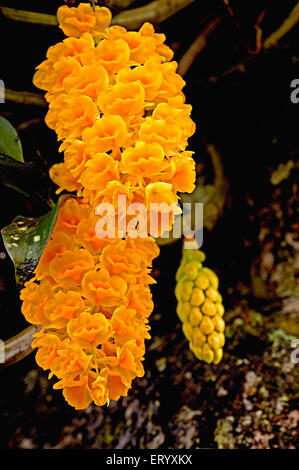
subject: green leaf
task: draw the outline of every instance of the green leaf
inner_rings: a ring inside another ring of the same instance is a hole
[[[13,220],[11,224],[2,229],[1,232],[5,247],[15,266],[16,283],[19,288],[23,287],[24,283],[31,278],[46,244],[52,232],[56,222],[59,206],[59,199],[54,208],[44,216],[37,218],[33,218],[18,216]]]
[[[3,156],[7,156],[18,162],[24,162],[21,142],[17,132],[13,126],[4,117],[0,116],[0,152]]]

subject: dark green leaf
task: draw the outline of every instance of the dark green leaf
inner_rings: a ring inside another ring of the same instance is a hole
[[[39,259],[56,223],[59,205],[59,200],[50,212],[43,216],[38,218],[33,218],[18,216],[13,220],[11,224],[3,228],[1,232],[6,249],[13,262],[14,262],[17,286],[21,288],[26,281],[30,279],[38,263]]]
[[[0,116],[0,153],[9,157],[18,162],[24,162],[23,155],[22,146],[17,132],[15,129],[4,117]]]

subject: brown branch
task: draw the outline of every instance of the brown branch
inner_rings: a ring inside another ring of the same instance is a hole
[[[264,49],[268,49],[272,47],[277,45],[280,39],[285,35],[296,25],[299,20],[299,2],[298,2],[293,9],[288,17],[283,22],[279,28],[275,31],[264,41],[264,46],[263,44]]]
[[[22,123],[15,127],[17,131],[22,131],[26,130],[32,126],[36,125],[41,123],[43,121],[39,118],[36,118],[29,120]]]
[[[0,6],[0,10],[6,18],[16,21],[29,22],[27,23],[39,24],[49,26],[55,26],[58,24],[57,19],[55,15],[46,14],[33,12],[25,10],[21,10],[8,7]]]
[[[18,362],[22,359],[29,355],[33,350],[31,347],[32,339],[32,335],[39,331],[40,327],[36,326],[30,326],[17,335],[4,342],[4,363],[0,363],[0,369],[4,368]]]
[[[112,24],[115,24],[123,26],[129,29],[135,29],[140,27],[144,22],[148,21],[154,23],[159,23],[165,20],[174,14],[195,1],[196,0],[155,0],[144,6],[119,13],[112,18]],[[0,10],[6,18],[13,20],[45,25],[56,26],[58,25],[57,19],[55,15],[44,14],[22,10],[17,10],[12,8],[0,6]]]
[[[118,10],[124,10],[130,6],[135,0],[105,0],[105,6],[107,6],[109,8],[114,8]]]
[[[185,75],[191,66],[197,56],[206,46],[208,38],[221,22],[221,18],[217,17],[210,22],[195,40],[188,49],[183,56],[179,62],[178,68],[178,72],[181,76]]]
[[[112,18],[112,24],[116,24],[121,25],[129,29],[135,29],[140,27],[143,23],[147,21],[153,23],[160,23],[164,21],[182,9],[195,1],[196,0],[155,0],[145,6],[130,10],[122,12]]]
[[[254,28],[256,32],[256,47],[254,50],[250,49],[249,48],[249,53],[252,54],[256,55],[260,53],[262,49],[263,45],[262,42],[262,38],[263,32],[261,26],[260,26],[263,19],[265,15],[266,11],[267,10],[263,10],[260,14],[254,26]]]
[[[20,104],[39,106],[44,107],[48,105],[42,95],[37,93],[31,92],[21,91],[17,91],[5,88],[5,100],[14,102]]]

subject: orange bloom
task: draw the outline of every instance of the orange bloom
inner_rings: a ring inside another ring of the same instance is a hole
[[[171,123],[170,125],[167,121],[161,119],[157,121],[150,116],[146,118],[141,126],[139,136],[139,140],[149,143],[157,143],[161,145],[166,156],[168,156],[172,154],[177,152],[182,149],[180,143],[182,136],[182,131],[178,124]]]
[[[111,90],[101,94],[99,98],[99,105],[102,111],[107,114],[118,114],[125,118],[143,112],[145,104],[145,93],[144,89],[138,81],[133,83],[118,83],[111,88]]]
[[[81,312],[77,318],[74,318],[69,321],[67,327],[67,332],[70,338],[75,342],[82,346],[82,347],[95,346],[95,347],[104,342],[108,340],[111,335],[111,331],[110,324],[106,318],[102,313],[97,313],[91,314],[87,312]]]
[[[164,152],[162,146],[158,144],[154,143],[147,143],[138,141],[133,149],[133,147],[128,148],[122,153],[121,160],[122,166],[124,170],[133,175],[146,178],[150,178],[153,176],[159,175],[163,170],[164,166]]]
[[[108,181],[115,179],[118,177],[117,163],[112,157],[105,153],[97,153],[92,159],[88,160],[86,164],[86,168],[83,172],[79,180],[85,188],[92,190],[98,190],[102,189]]]
[[[59,59],[59,61],[53,64],[53,68],[55,80],[51,89],[51,94],[56,94],[65,91],[65,86],[64,86],[66,78],[71,78],[75,75],[76,76],[80,71],[81,67],[79,62],[73,57],[69,56],[65,57],[64,56]]]
[[[144,370],[141,361],[143,360],[144,348],[138,346],[134,340],[130,340],[125,343],[122,347],[118,348],[117,354],[119,362],[117,366],[110,369],[112,373],[116,373],[120,376],[121,381],[125,386],[130,387],[132,381],[136,376],[140,377],[144,375]]]
[[[81,136],[83,129],[94,124],[98,113],[97,107],[89,96],[83,96],[85,95],[78,96],[68,96],[66,99],[66,107],[59,114],[59,121],[63,123],[64,130],[67,134],[66,137],[77,137]],[[60,139],[58,135],[59,141]]]
[[[143,63],[150,57],[155,53],[156,43],[154,38],[150,37],[145,37],[139,32],[132,31],[128,31],[124,28],[118,25],[114,25],[109,28],[108,33],[108,38],[115,42],[119,39],[124,40],[127,44],[129,48],[130,65],[141,64]]]
[[[195,162],[191,156],[192,152],[185,151],[180,154],[171,157],[171,161],[175,166],[175,171],[171,179],[171,183],[175,191],[191,193],[195,188],[194,180],[196,175],[195,168]]]
[[[113,373],[114,372],[109,371],[109,375],[107,385],[109,392],[109,399],[114,400],[118,400],[122,396],[127,396],[128,391],[131,385],[132,384],[124,385],[117,371]]]
[[[98,221],[98,217],[91,212],[85,215],[80,222],[78,226],[77,235],[78,240],[81,245],[89,251],[93,253],[100,253],[105,246],[111,244],[112,244],[116,241],[112,239],[104,237],[103,238],[99,238],[96,233],[96,225]]]
[[[107,72],[104,67],[99,64],[91,65],[86,65],[80,68],[76,71],[64,78],[63,83],[63,88],[65,92],[77,95],[84,95],[88,96],[96,103],[98,99],[99,94],[107,88],[109,83],[109,78]]]
[[[176,72],[178,64],[174,61],[170,62],[167,62],[161,65],[160,69],[163,75],[163,81],[159,91],[164,93],[162,95],[164,100],[174,97],[182,93],[181,89],[185,86],[185,82],[182,77],[178,74]]]
[[[83,293],[89,300],[95,304],[98,304],[104,307],[109,307],[121,305],[123,297],[126,293],[127,289],[127,284],[125,280],[118,276],[110,276],[109,272],[103,268],[98,271],[91,271],[85,274],[82,283],[82,287]]]
[[[93,36],[101,38],[101,37],[105,37],[107,29],[111,21],[111,14],[110,10],[104,7],[95,6],[94,11],[90,4],[80,3],[78,7],[69,7],[65,5],[58,8],[57,15],[59,26],[66,36],[80,37],[84,32],[90,32]]]
[[[23,302],[21,308],[22,313],[28,322],[35,324],[47,324],[47,317],[45,313],[45,308],[52,295],[50,288],[47,288],[47,283],[42,290],[39,285],[35,283],[31,280],[25,284],[25,288],[21,291],[21,297],[20,297]]]
[[[149,237],[145,239],[140,238],[132,239],[128,238],[127,240],[128,246],[137,252],[140,258],[144,260],[144,261],[147,266],[151,266],[153,259],[159,256],[160,251],[159,247],[156,242],[153,238]]]
[[[34,335],[34,339],[35,338],[32,344],[32,348],[38,346],[38,350],[36,356],[36,360],[37,364],[45,370],[52,368],[53,364],[58,358],[58,351],[62,348],[66,347],[66,341],[61,341],[56,334],[40,332]]]
[[[52,328],[56,328],[60,329],[66,327],[68,321],[78,316],[77,315],[81,312],[85,311],[86,306],[82,298],[79,293],[71,291],[65,293],[61,290],[54,294],[54,295],[50,301],[46,304],[45,309],[45,314],[49,322],[48,326]]]
[[[71,143],[65,150],[65,159],[64,161],[65,167],[70,173],[75,180],[79,178],[86,166],[87,161],[92,157],[91,153],[87,149],[86,143],[78,139],[74,139]]]
[[[139,318],[137,313],[135,310],[126,308],[124,307],[120,307],[114,311],[111,321],[112,329],[113,327],[116,337],[116,342],[117,346],[124,346],[128,341],[135,340],[137,344],[142,345],[144,340],[151,338],[148,332],[149,326],[145,324],[144,320]]]
[[[54,230],[42,254],[37,267],[35,271],[36,277],[39,280],[50,274],[49,273],[49,266],[51,261],[56,257],[62,254],[67,250],[73,250],[75,246],[73,241],[69,234],[62,232]]]
[[[175,204],[177,203],[177,197],[174,192],[171,184],[167,183],[160,182],[156,182],[148,185],[146,189],[146,200],[148,208],[152,204],[159,204],[164,203],[168,205]]]
[[[79,65],[81,64],[81,56],[88,51],[94,50],[94,42],[92,36],[85,32],[80,38],[67,38],[62,42],[50,47],[47,52],[47,59],[36,68],[37,70],[33,78],[33,82],[36,87],[43,89],[49,92],[46,96],[49,102],[53,99],[52,88],[55,84],[57,80],[57,71],[55,71],[54,66],[60,62],[60,60],[68,57],[76,59]]]
[[[125,240],[119,240],[116,244],[108,245],[104,248],[101,255],[100,260],[101,265],[108,270],[111,274],[115,274],[117,275],[122,274],[127,281],[133,274],[133,278],[137,277],[143,273],[143,269],[146,265],[143,259],[139,257],[134,250],[129,248]]]
[[[177,205],[177,200],[178,198],[171,184],[162,182],[156,182],[148,185],[145,190],[146,196],[146,204],[149,211],[148,215],[148,219],[151,229],[151,233],[155,236],[162,236],[163,233],[170,230],[173,224],[174,216],[181,213],[181,209]]]
[[[139,31],[142,36],[143,37],[147,39],[151,38],[155,40],[155,51],[158,55],[162,57],[163,61],[170,61],[173,57],[173,52],[169,47],[164,44],[166,37],[165,35],[160,33],[156,33],[152,24],[148,22],[145,22],[141,27]]]
[[[81,283],[84,273],[94,268],[94,261],[92,256],[87,250],[83,249],[79,249],[75,252],[70,250],[66,251],[60,256],[51,261],[49,270],[50,274],[57,283],[66,286],[70,287],[74,287]]]
[[[87,128],[83,131],[82,136],[83,141],[87,143],[89,149],[95,153],[102,152],[106,152],[122,146],[127,135],[127,130],[126,125],[121,116],[115,115],[105,115],[98,119],[92,127]]]
[[[87,372],[89,367],[92,356],[85,353],[81,347],[76,343],[70,342],[68,339],[64,347],[57,350],[57,356],[53,362],[51,366],[52,371],[57,377],[63,379],[54,385],[54,388],[60,388],[63,386],[71,386],[71,387],[79,385],[78,381],[80,380],[81,376]]]
[[[76,234],[78,226],[81,220],[83,215],[81,206],[76,198],[67,198],[59,211],[55,227],[55,230],[58,231],[60,230],[64,232],[68,232],[72,235]]]
[[[104,67],[110,76],[115,74],[121,69],[128,64],[130,53],[129,47],[126,42],[121,39],[114,41],[108,39],[104,39],[106,40],[101,41],[95,49],[93,54],[87,52],[83,58],[85,64],[93,63],[94,62]]]
[[[77,377],[74,382],[78,385],[70,386],[63,386],[64,382],[60,383],[60,387],[59,388],[63,388],[63,395],[66,401],[77,410],[86,409],[92,401],[93,399],[90,392],[88,385],[88,378],[84,375],[82,375]],[[53,388],[58,388],[55,383]]]
[[[182,135],[185,140],[184,140],[182,145],[186,146],[188,138],[195,132],[195,125],[190,116],[192,108],[190,105],[185,105],[183,96],[177,96],[168,100],[168,103],[159,103],[153,112],[152,117],[157,120],[165,120],[169,124],[174,124],[178,125],[182,131]]]
[[[71,172],[66,169],[65,163],[59,163],[54,165],[50,168],[49,173],[50,177],[53,181],[59,188],[56,192],[58,194],[65,190],[69,192],[75,191],[81,188],[81,186],[73,176]]]
[[[163,76],[161,72],[157,66],[160,61],[155,60],[155,58],[149,58],[143,66],[139,66],[134,68],[125,68],[119,71],[117,75],[117,83],[127,83],[139,81],[143,87],[145,92],[145,99],[149,101],[153,100],[156,96],[162,84],[163,80]]]
[[[151,293],[149,287],[138,284],[135,284],[129,288],[127,296],[128,296],[128,307],[137,311],[142,317],[146,318],[150,315],[153,310],[154,306]]]
[[[107,368],[103,368],[98,375],[96,379],[92,382],[91,387],[91,395],[96,405],[101,406],[105,405],[108,401],[109,404],[108,391],[107,385],[108,375],[108,370]]]
[[[54,64],[59,61],[60,57],[74,57],[82,65],[81,56],[86,52],[94,49],[94,41],[92,35],[88,33],[84,33],[80,38],[75,38],[73,37],[67,38],[53,46],[49,47],[47,54],[47,59],[50,63]]]

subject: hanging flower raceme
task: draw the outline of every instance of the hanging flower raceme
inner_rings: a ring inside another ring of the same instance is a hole
[[[49,108],[45,121],[56,132],[64,158],[63,162],[55,164],[50,170],[50,177],[58,186],[57,194],[63,191],[75,192],[77,197],[68,197],[61,205],[56,225],[39,261],[33,277],[21,292],[23,314],[31,324],[41,325],[41,331],[35,337],[32,347],[37,347],[36,363],[59,379],[54,388],[62,389],[65,399],[77,409],[85,408],[92,402],[102,405],[126,395],[134,378],[143,375],[144,342],[149,336],[148,318],[153,308],[149,284],[153,282],[149,274],[153,258],[158,255],[158,248],[146,229],[145,238],[129,238],[127,224],[132,223],[134,228],[151,219],[150,204],[177,205],[178,192],[191,192],[194,188],[195,166],[191,151],[186,150],[189,137],[195,132],[195,126],[190,117],[192,107],[186,104],[182,88],[186,82],[176,73],[177,63],[171,60],[174,53],[164,44],[165,35],[155,33],[152,24],[145,23],[137,33],[118,26],[110,26],[111,14],[107,8],[97,6],[93,9],[87,4],[81,4],[76,8],[64,6],[58,9],[58,22],[67,38],[48,49],[46,60],[38,66],[33,81],[37,87],[45,90]],[[134,203],[142,204],[147,210],[137,221],[128,207]],[[100,204],[110,205],[117,218],[116,228],[108,209],[102,224]],[[166,225],[159,223],[157,236],[172,226],[174,211]],[[125,199],[124,205],[118,202]]]
[[[194,188],[195,164],[190,151],[186,151],[188,139],[195,131],[195,126],[190,117],[192,107],[186,104],[182,88],[186,82],[176,73],[177,63],[172,61],[173,53],[164,43],[165,35],[156,33],[151,23],[145,23],[136,33],[119,26],[109,26],[111,15],[107,8],[96,6],[94,10],[87,4],[80,4],[77,8],[64,6],[58,9],[58,20],[61,28],[68,37],[61,42],[49,48],[46,60],[38,66],[34,78],[34,84],[45,91],[49,107],[46,119],[47,125],[57,133],[58,140],[62,141],[60,148],[64,153],[64,162],[55,164],[50,171],[50,176],[59,187],[58,191],[76,191],[79,196],[87,197],[94,209],[101,202],[115,204],[115,194],[107,184],[108,180],[118,186],[118,193],[127,197],[129,203],[141,203],[146,207],[150,221],[149,209],[152,203],[178,204],[178,192],[192,192]],[[174,220],[170,216],[170,226]]]
[[[222,302],[222,298],[218,290],[218,278],[214,272],[208,268],[201,266],[205,258],[204,252],[194,249],[184,249],[181,263],[176,275],[177,283],[175,293],[178,302],[177,309],[177,313],[183,325],[183,331],[190,344],[190,348],[197,358],[208,363],[219,363],[223,355],[223,348],[225,340],[224,334],[225,324],[223,319],[224,309]]]
[[[32,324],[41,325],[41,331],[36,334],[32,346],[37,348],[36,361],[44,369],[49,369],[59,380],[53,388],[62,388],[66,400],[77,409],[85,408],[93,401],[98,405],[103,405],[122,396],[126,395],[133,379],[143,375],[142,359],[145,351],[144,340],[150,338],[148,320],[153,307],[149,285],[153,281],[149,274],[152,261],[158,254],[159,250],[154,240],[111,240],[107,239],[98,246],[94,232],[91,236],[84,228],[86,220],[90,220],[91,208],[86,201],[70,197],[62,203],[54,230],[43,252],[33,277],[21,292],[22,312],[27,320]]]

